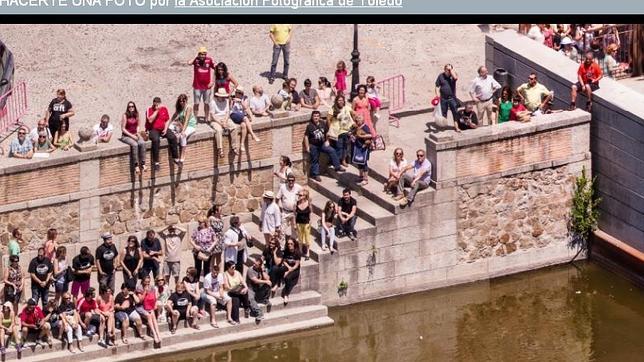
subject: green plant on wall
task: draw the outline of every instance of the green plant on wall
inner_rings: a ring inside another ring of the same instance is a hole
[[[337,290],[339,296],[341,297],[346,295],[348,287],[348,283],[343,279],[342,280],[338,285]]]
[[[582,251],[588,251],[590,248],[589,242],[591,234],[597,227],[599,212],[597,207],[601,201],[601,198],[596,197],[594,187],[597,178],[587,178],[585,166],[580,177],[579,175],[575,181],[575,187],[572,202],[572,206],[569,226],[569,230],[571,235],[570,247],[580,249],[571,261],[575,259]]]

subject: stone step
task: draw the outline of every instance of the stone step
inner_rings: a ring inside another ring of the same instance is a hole
[[[320,306],[321,296],[318,292],[311,290],[300,292],[294,291],[290,296],[288,305],[284,307],[283,300],[279,295],[271,299],[272,308],[270,313],[266,313],[266,306],[262,306],[266,320],[273,314],[305,307],[314,306]],[[51,355],[61,350],[64,354],[71,355],[65,348],[66,344],[57,339],[55,339],[51,350],[45,343],[35,347],[33,342],[28,342],[22,353],[23,361],[25,357],[43,355]],[[135,331],[131,328],[128,332],[128,338],[130,345],[134,343],[139,343],[148,345],[152,347],[152,337],[147,337],[147,341],[143,341],[135,336]],[[215,314],[217,322],[220,328],[227,327],[233,327],[226,322],[226,310],[218,310]],[[96,345],[99,337],[95,336],[91,340],[85,336],[82,343],[85,349],[96,347],[101,350],[106,351],[106,350]],[[215,330],[209,325],[210,318],[207,312],[205,317],[201,319],[198,323],[202,330]],[[167,323],[160,323],[159,327],[164,344],[165,339],[172,336],[169,332],[169,327]],[[16,353],[15,348],[11,347],[7,349],[7,358],[11,359],[16,357]],[[195,330],[185,326],[180,322],[177,330],[177,334],[183,329]],[[116,334],[117,342],[122,345],[120,341],[121,332],[117,329]],[[252,317],[247,319],[241,318],[242,325],[248,321],[255,321]],[[147,336],[151,336],[144,322],[143,329]],[[243,316],[243,310],[240,309],[240,315]],[[112,351],[115,347],[111,347],[107,349]],[[237,332],[229,329],[230,332]]]
[[[162,344],[161,352],[181,343],[196,341],[208,341],[208,345],[215,345],[224,342],[217,340],[220,338],[253,331],[257,331],[256,336],[261,336],[261,330],[273,327],[312,320],[319,320],[321,325],[326,325],[330,323],[327,318],[328,311],[325,305],[310,305],[292,308],[290,302],[288,308],[269,313],[261,323],[257,324],[253,318],[246,319],[242,318],[240,326],[232,326],[226,323],[220,323],[220,328],[216,329],[209,326],[204,327],[200,330],[195,330],[191,328],[179,328],[174,336],[169,331],[161,332]],[[110,355],[110,361],[115,358],[129,359],[131,353],[143,350],[153,350],[153,340],[142,341],[137,338],[130,338],[128,345],[119,344],[118,346],[105,349],[95,344],[88,345],[83,353],[71,354],[65,350],[61,350],[44,353],[40,349],[35,353],[23,351],[22,356],[22,361],[37,361],[64,360],[69,362],[74,361],[86,361],[90,359],[105,358]],[[16,358],[14,350],[12,355],[7,354],[6,359],[12,359]]]

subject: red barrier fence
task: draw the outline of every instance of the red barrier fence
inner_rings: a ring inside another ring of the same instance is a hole
[[[380,98],[386,98],[389,102],[389,108],[390,114],[403,108],[405,101],[405,77],[402,75],[397,75],[392,77],[387,78],[376,83],[379,91]],[[389,122],[396,127],[399,127],[399,118],[390,115]]]
[[[27,103],[26,82],[20,82],[7,92],[0,96],[0,142],[5,138],[19,126],[21,125],[20,118],[27,112]]]

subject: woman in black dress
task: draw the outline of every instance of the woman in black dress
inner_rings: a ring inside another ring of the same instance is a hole
[[[123,279],[129,290],[135,290],[139,272],[141,268],[143,261],[139,244],[137,237],[133,235],[128,237],[126,246],[121,254],[121,263],[123,274]]]

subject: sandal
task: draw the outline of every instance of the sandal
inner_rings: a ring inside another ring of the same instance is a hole
[[[220,328],[219,327],[217,323],[210,323],[211,327],[212,327],[216,329]]]
[[[200,330],[200,326],[197,324],[195,323],[190,327],[196,330]]]
[[[128,345],[129,343],[127,338],[123,338],[122,341],[125,345]]]
[[[368,185],[368,180],[362,180],[360,183],[360,185]]]

